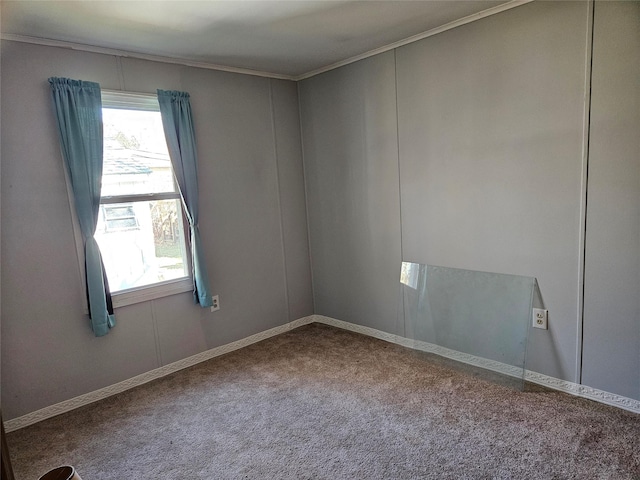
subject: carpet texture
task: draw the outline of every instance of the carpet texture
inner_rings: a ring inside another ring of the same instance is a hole
[[[9,434],[11,454],[17,480],[35,479],[59,464],[73,464],[84,480],[119,479],[380,479],[640,479],[640,415],[550,390],[517,391],[486,380],[479,372],[430,355],[332,327],[312,324],[198,365],[159,380]]]

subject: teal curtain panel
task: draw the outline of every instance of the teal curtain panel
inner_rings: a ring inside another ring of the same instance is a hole
[[[192,267],[194,286],[194,301],[204,307],[212,306],[212,298],[198,225],[199,212],[198,203],[197,158],[196,145],[189,94],[184,92],[158,90],[157,92],[165,135],[170,156],[190,228]]]
[[[115,325],[110,293],[99,248],[94,237],[99,214],[103,163],[103,136],[101,90],[98,83],[54,77],[49,79],[63,158],[67,168],[75,202],[75,206],[84,242],[86,288],[92,329],[96,336],[106,335]]]

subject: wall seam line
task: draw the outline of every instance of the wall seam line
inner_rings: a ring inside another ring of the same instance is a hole
[[[151,318],[154,336],[155,349],[156,353],[156,358],[158,367],[163,367],[163,362],[161,350],[158,330],[156,318],[155,299],[150,301]]]
[[[299,118],[300,140],[304,189],[306,220],[308,252],[310,273],[312,300],[312,304],[313,314],[317,314],[316,307],[316,294],[313,270],[313,264],[311,242],[310,219],[309,211],[308,188],[305,157],[303,126],[303,120],[301,100],[301,82],[296,82],[296,86],[298,97],[298,114]]]
[[[575,379],[577,384],[582,384],[583,372],[584,348],[585,295],[586,253],[587,219],[588,192],[589,154],[590,142],[591,106],[593,63],[594,27],[595,13],[595,0],[589,0],[588,6],[587,35],[585,62],[585,81],[584,90],[585,94],[583,120],[583,141],[582,164],[581,193],[581,204],[579,248],[579,284],[577,330],[576,366]]]
[[[284,281],[284,286],[285,302],[287,314],[287,321],[291,322],[291,306],[289,300],[289,283],[287,270],[286,251],[283,220],[282,204],[281,197],[282,195],[279,175],[280,173],[278,158],[277,137],[275,118],[275,105],[273,99],[272,79],[268,79],[269,92],[270,112],[272,131],[273,149],[274,161],[276,173],[277,203],[278,201],[279,222],[282,258]]]
[[[121,91],[126,91],[125,84],[124,74],[122,64],[122,57],[118,56],[115,56],[116,62],[116,68],[118,76],[119,86]]]
[[[401,176],[400,153],[400,138],[399,115],[398,86],[397,50],[397,48],[393,50],[394,62],[394,78],[395,100],[395,112],[396,116],[395,120],[396,126],[396,146],[398,179],[399,211],[399,223],[400,229],[399,233],[400,241],[400,263],[404,262],[403,228],[402,205],[402,183]],[[400,271],[398,271],[398,286],[400,301],[402,316],[402,324],[397,326],[401,328],[402,334],[400,335],[405,336],[405,323],[404,298],[402,294],[402,288],[400,282]],[[396,322],[400,324],[400,319]],[[400,310],[399,308],[398,314],[400,314]]]

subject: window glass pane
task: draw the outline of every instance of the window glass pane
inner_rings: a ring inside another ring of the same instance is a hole
[[[144,201],[130,203],[101,205],[101,210],[95,236],[100,247],[111,290],[113,292],[189,276],[186,255],[180,200],[171,200]]]
[[[107,220],[112,219],[128,217],[135,217],[135,213],[132,205],[110,205],[104,207],[105,217]]]
[[[171,192],[175,191],[172,169],[163,130],[160,112],[103,108],[104,140],[104,153],[102,187],[102,196],[111,196]]]
[[[138,226],[135,218],[126,218],[122,219],[118,219],[106,220],[106,230],[109,231],[122,230],[127,229],[138,228]]]

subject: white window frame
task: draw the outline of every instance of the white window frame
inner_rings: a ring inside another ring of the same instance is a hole
[[[143,286],[122,290],[112,294],[113,307],[117,308],[182,293],[193,291],[193,282],[190,256],[186,255],[186,262],[187,276]],[[119,108],[131,110],[159,111],[157,96],[153,94],[149,94],[109,90],[102,90],[102,98],[103,108]],[[189,238],[184,228],[186,224],[183,207],[180,195],[176,188],[176,193],[169,193],[134,195],[101,198],[101,205],[120,203],[126,203],[132,201],[174,199],[180,200],[185,246],[189,252]],[[68,174],[65,167],[65,174],[76,246],[81,284],[84,292],[85,286],[84,255],[84,243],[75,208],[74,199]],[[85,295],[83,292],[84,310],[88,314],[88,306]]]

